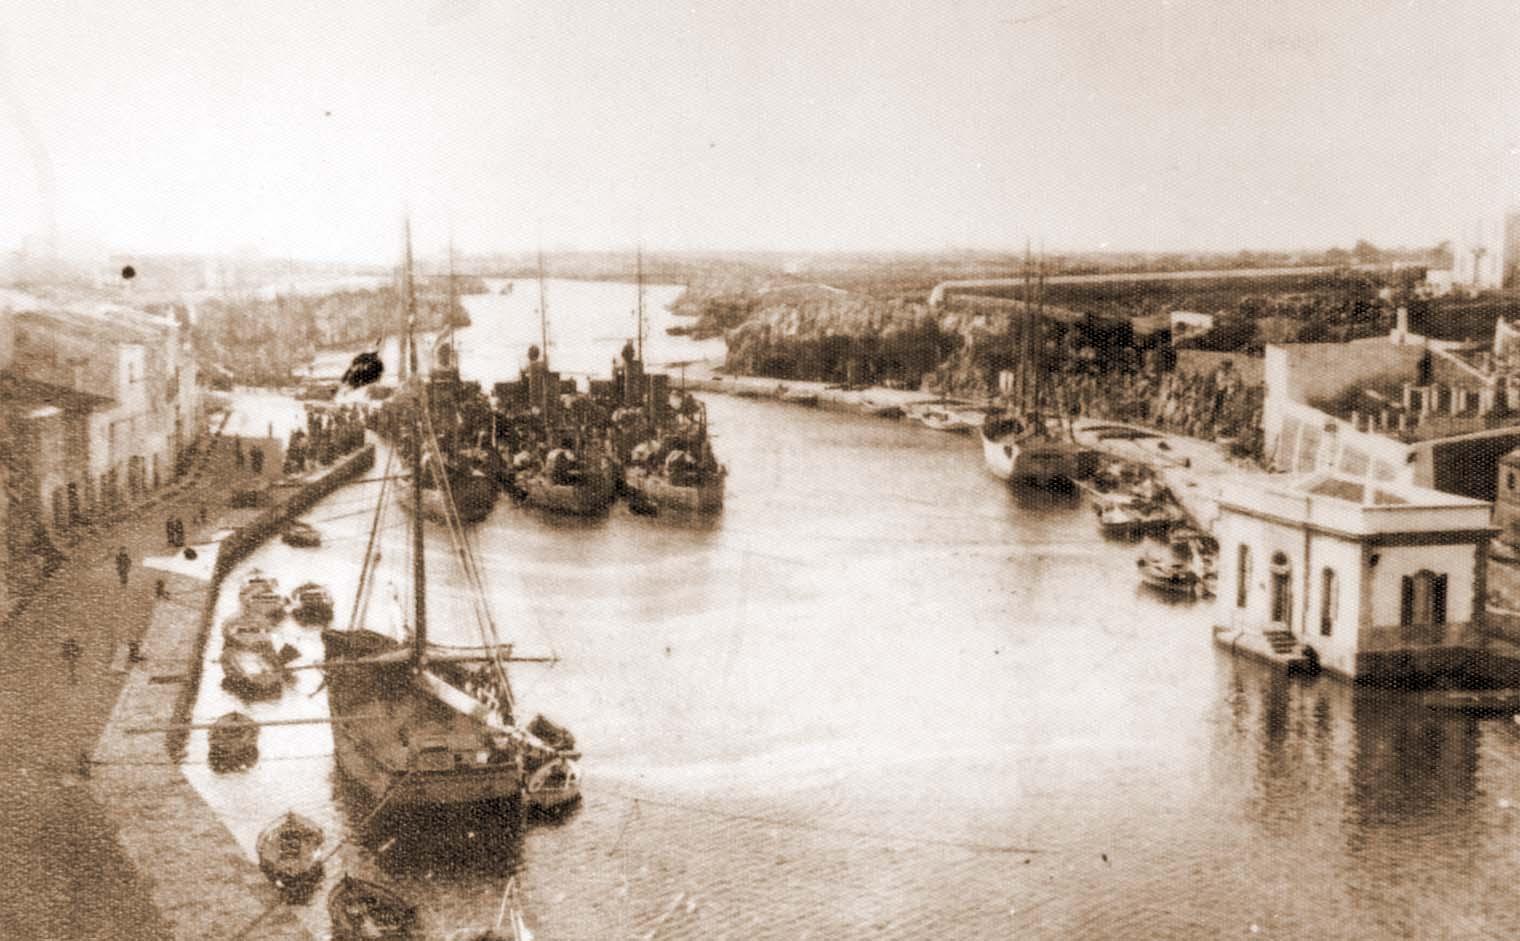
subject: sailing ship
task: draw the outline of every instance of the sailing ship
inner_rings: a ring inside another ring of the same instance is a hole
[[[504,799],[517,801],[520,807],[549,809],[572,802],[580,792],[574,738],[548,721],[518,722],[518,706],[507,671],[508,663],[544,659],[513,657],[511,644],[502,644],[485,592],[484,575],[457,512],[444,513],[450,543],[461,567],[481,645],[473,648],[441,648],[430,644],[421,475],[413,472],[406,497],[410,502],[410,621],[393,634],[374,629],[368,617],[376,580],[374,548],[390,503],[392,451],[382,478],[359,584],[348,629],[323,631],[336,764],[344,776],[396,810]],[[428,387],[413,372],[411,424],[401,432],[413,469],[440,460],[438,440],[429,431]],[[408,343],[414,317],[408,317]]]
[[[1030,304],[1028,275],[1029,259],[1026,251],[1025,297],[1013,331],[1014,368],[1007,373],[1007,384],[1002,390],[1009,400],[1001,412],[987,415],[980,428],[985,465],[997,477],[1015,484],[1029,484],[1043,488],[1069,488],[1096,469],[1097,454],[1075,442],[1070,425],[1059,416],[1061,403],[1054,401],[1041,360],[1041,341],[1043,326],[1043,273],[1040,278],[1039,302]]]

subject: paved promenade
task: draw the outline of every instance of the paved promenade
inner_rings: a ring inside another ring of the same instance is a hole
[[[0,657],[0,744],[7,759],[0,765],[0,785],[6,793],[6,811],[0,818],[0,863],[7,872],[7,890],[0,894],[0,936],[7,938],[160,938],[168,935],[144,884],[117,845],[115,819],[88,789],[79,757],[93,748],[125,678],[111,667],[124,661],[127,641],[141,639],[154,612],[154,575],[139,565],[144,556],[167,553],[164,521],[171,513],[185,520],[192,541],[200,537],[193,522],[200,507],[214,508],[247,472],[236,467],[229,447],[205,454],[187,480],[164,488],[151,505],[67,548],[69,558],[5,626]],[[126,587],[119,584],[113,557],[125,545],[133,561]],[[70,637],[80,646],[72,672],[61,651]],[[171,672],[183,665],[147,662],[145,670]],[[172,596],[159,607],[171,608],[185,599]],[[170,584],[171,593],[186,586]]]
[[[118,837],[138,871],[144,874],[154,903],[171,937],[182,939],[219,938],[269,939],[309,937],[310,912],[287,906],[170,757],[169,737],[163,733],[141,734],[132,730],[187,721],[188,710],[180,708],[193,699],[205,637],[203,614],[212,598],[217,557],[257,543],[262,532],[272,531],[304,497],[307,504],[329,479],[343,480],[370,467],[371,451],[347,456],[331,467],[314,470],[288,483],[271,508],[226,511],[192,563],[180,557],[149,559],[171,582],[174,598],[157,603],[143,643],[146,665],[129,669],[126,683],[92,755],[91,789],[118,822]],[[234,536],[233,531],[262,518],[262,523]]]

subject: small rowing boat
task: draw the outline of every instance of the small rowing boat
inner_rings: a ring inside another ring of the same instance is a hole
[[[315,527],[300,521],[290,521],[283,529],[281,535],[282,541],[293,547],[306,548],[315,548],[321,545],[321,534]]]
[[[265,617],[272,621],[278,620],[284,615],[285,599],[279,592],[276,580],[255,569],[249,574],[239,592],[239,599],[245,612]]]
[[[228,645],[219,659],[224,673],[223,684],[243,698],[250,700],[277,698],[283,690],[286,674],[284,668],[264,650]]]
[[[309,819],[290,811],[260,834],[255,845],[261,869],[275,885],[291,893],[310,888],[321,876],[323,867],[322,850],[325,835],[321,827]]]
[[[235,770],[252,765],[258,756],[258,725],[246,714],[235,711],[227,713],[215,720],[208,734],[209,746],[209,760],[214,770]]]
[[[402,939],[412,937],[418,923],[416,907],[392,891],[380,885],[345,874],[328,895],[328,909],[336,939]]]
[[[312,582],[308,582],[298,587],[292,594],[292,617],[299,623],[305,625],[325,625],[331,622],[334,614],[333,599],[325,587]]]

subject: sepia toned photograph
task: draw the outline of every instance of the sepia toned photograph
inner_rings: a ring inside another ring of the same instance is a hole
[[[710,939],[1503,939],[1520,937],[1520,32],[1514,0],[975,0],[719,2],[8,0],[0,13],[0,933],[4,941],[706,941]]]

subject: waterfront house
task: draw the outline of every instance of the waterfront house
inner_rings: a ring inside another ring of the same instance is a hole
[[[13,374],[19,378],[96,397],[95,406],[88,416],[88,447],[72,461],[85,460],[83,479],[76,485],[80,496],[65,495],[65,501],[76,500],[87,515],[101,509],[108,511],[134,505],[173,477],[199,428],[199,400],[194,365],[182,327],[175,319],[109,303],[72,298],[32,300],[29,307],[15,309]],[[59,499],[50,493],[44,502]]]
[[[1321,473],[1291,478],[1258,477],[1251,483],[1233,482],[1222,488],[1215,531],[1220,547],[1218,588],[1214,616],[1215,640],[1238,651],[1289,666],[1317,664],[1327,671],[1352,680],[1396,680],[1450,671],[1480,646],[1489,540],[1492,535],[1489,503],[1412,485]]]

